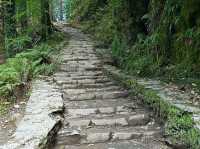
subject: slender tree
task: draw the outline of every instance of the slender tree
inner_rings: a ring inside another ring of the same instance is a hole
[[[17,32],[16,29],[16,13],[15,0],[5,0],[6,4],[5,2],[5,13],[4,13],[5,18],[4,22],[5,20],[4,28],[5,26],[5,34],[6,38],[11,38],[16,37]]]
[[[27,14],[27,0],[18,0],[18,5],[19,9],[18,7],[18,13],[20,16],[19,20],[21,25],[21,29],[23,33],[24,29],[25,31],[28,25]]]
[[[51,21],[55,21],[53,13],[53,0],[50,0],[49,5],[49,12]]]
[[[59,11],[60,9],[59,16],[60,21],[63,21],[64,17],[63,19],[63,0],[60,0],[60,7]]]
[[[52,25],[50,15],[50,11],[49,0],[41,0],[41,16],[42,32],[42,39],[45,40],[47,39],[48,33],[49,35],[52,31]]]
[[[0,64],[4,63],[5,59],[5,50],[4,46],[5,48],[4,43],[5,39],[4,41],[5,38],[4,37],[4,24],[3,26],[4,22],[4,13],[3,0],[0,0]]]

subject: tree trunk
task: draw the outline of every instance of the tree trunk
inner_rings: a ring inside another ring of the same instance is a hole
[[[41,0],[41,14],[42,18],[41,16],[42,31],[42,39],[45,40],[46,40],[48,35],[52,32],[52,27],[50,15],[49,0]]]
[[[3,2],[4,1],[0,0],[0,64],[4,63],[5,61],[5,48],[4,43],[5,45],[4,41],[5,43],[4,30],[4,11]]]
[[[20,20],[22,33],[23,32],[27,29],[28,23],[28,22],[27,18],[28,20],[27,15],[27,0],[20,0],[19,7],[19,14],[21,15]]]
[[[60,0],[60,21],[63,21],[64,17],[63,19],[63,0]]]
[[[4,19],[5,23],[4,25],[5,29],[5,34],[6,38],[11,38],[16,37],[17,32],[16,29],[16,17],[15,19],[16,11],[15,4],[15,0],[5,0],[6,3],[5,6],[6,4],[5,9],[5,21]]]
[[[56,3],[52,0],[51,0],[49,4],[49,13],[50,11],[49,15],[50,13],[50,18],[52,22],[56,22],[56,17],[54,13],[56,13],[54,11],[55,7],[54,9],[55,5],[54,3]]]

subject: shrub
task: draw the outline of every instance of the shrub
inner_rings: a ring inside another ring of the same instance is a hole
[[[6,39],[6,43],[7,55],[8,57],[12,57],[16,54],[23,51],[26,48],[28,48],[26,47],[31,45],[31,43],[32,39],[28,36],[26,35],[24,36],[18,36],[20,37]]]
[[[20,53],[16,54],[16,56],[12,58],[7,59],[6,63],[2,65],[0,65],[0,99],[15,99],[15,94],[14,92],[16,88],[22,85],[26,85],[31,79],[37,76],[42,74],[45,75],[50,75],[55,71],[60,60],[58,57],[59,55],[59,47],[54,46],[63,39],[63,35],[55,34],[55,37],[59,39],[55,40],[50,38],[48,42],[35,47],[31,49],[28,49]],[[47,45],[47,43],[51,41],[55,41],[51,43],[51,46]]]
[[[6,100],[9,96],[13,96],[14,94],[13,92],[16,87],[27,82],[29,78],[28,77],[31,72],[30,66],[28,60],[29,59],[23,58],[20,59],[16,58],[9,58],[6,64],[0,65],[0,97],[6,98]]]

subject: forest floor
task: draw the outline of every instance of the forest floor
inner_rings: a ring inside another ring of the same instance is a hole
[[[26,102],[21,102],[18,104],[14,104],[16,105],[12,106],[8,109],[7,110],[6,114],[0,116],[0,145],[6,143],[12,135],[14,132],[18,124],[21,120],[23,116],[23,114],[25,110]]]
[[[23,95],[19,98],[21,99],[14,102],[2,102],[2,107],[0,107],[1,111],[0,112],[0,145],[4,144],[8,141],[15,131],[18,125],[22,119],[24,115],[25,110],[27,101],[28,101],[28,97]]]

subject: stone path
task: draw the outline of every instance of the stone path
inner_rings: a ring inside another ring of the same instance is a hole
[[[72,36],[67,47],[63,51],[63,62],[59,71],[54,76],[55,81],[62,89],[65,107],[63,126],[57,135],[56,143],[53,149],[129,149],[167,149],[169,148],[159,141],[162,140],[162,129],[155,121],[152,115],[152,113],[143,107],[139,106],[136,101],[129,95],[129,91],[107,77],[103,72],[103,62],[95,54],[92,41],[88,37],[77,30],[66,26],[63,30]]]
[[[25,111],[24,116],[17,126],[15,133],[10,137],[8,142],[1,146],[0,144],[0,149],[35,149],[42,148],[41,146],[45,147],[52,138],[56,132],[57,132],[61,125],[61,120],[62,118],[57,114],[55,113],[62,112],[63,110],[63,104],[62,95],[60,92],[59,88],[50,80],[45,80],[41,79],[43,80],[37,80],[33,83],[33,87],[31,95],[29,100],[26,106],[26,110]]]

